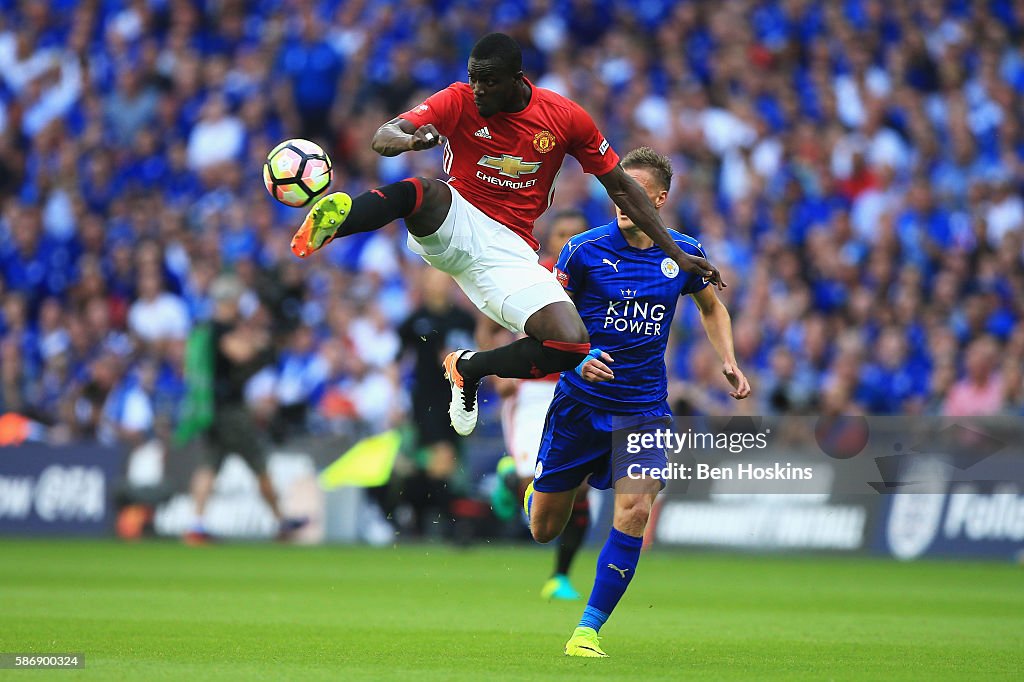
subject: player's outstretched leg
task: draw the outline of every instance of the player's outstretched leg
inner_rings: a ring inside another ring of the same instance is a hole
[[[208,544],[212,538],[205,526],[204,515],[206,504],[213,490],[216,474],[211,467],[204,465],[197,469],[193,474],[191,482],[191,492],[195,505],[195,515],[193,521],[183,538],[184,542],[191,545],[199,545]]]
[[[559,537],[559,542],[556,552],[555,570],[552,576],[544,585],[541,592],[542,599],[574,601],[581,598],[579,594],[573,587],[568,576],[572,562],[582,545],[590,524],[590,511],[587,493],[589,486],[579,488],[567,525]]]
[[[523,328],[528,336],[501,347],[460,357],[456,368],[467,381],[479,381],[483,376],[494,375],[507,378],[538,378],[553,373],[575,368],[586,356],[590,349],[588,333],[574,305],[567,301],[558,301],[549,304],[531,315]]]
[[[538,542],[546,544],[558,537],[567,523],[577,491],[575,488],[561,492],[547,492],[535,491],[534,482],[530,482],[524,494],[524,509],[527,515],[532,536]]]
[[[613,527],[605,544],[599,555],[593,589],[579,623],[565,647],[565,654],[570,656],[591,657],[603,657],[608,656],[600,646],[598,634],[625,592],[635,573],[642,547],[644,533],[654,499],[660,490],[660,482],[653,479],[638,481],[620,479],[616,484],[615,505]]]
[[[417,220],[417,228],[410,227],[410,231],[427,236],[439,227],[450,207],[451,195],[440,181],[414,177],[367,191],[353,198],[343,192],[332,193],[318,200],[309,211],[303,223],[292,239],[291,248],[294,254],[301,258],[307,257],[335,238],[378,229],[397,219],[420,213],[428,214]]]
[[[451,394],[449,409],[450,422],[454,430],[461,436],[468,436],[475,428],[478,416],[478,402],[477,395],[480,379],[467,381],[464,375],[458,370],[458,362],[472,356],[475,352],[464,349],[460,349],[447,354],[442,363],[445,377],[449,382]]]
[[[450,412],[453,426],[460,435],[468,435],[475,427],[477,419],[477,406],[476,393],[480,381],[484,376],[494,375],[505,378],[535,378],[575,368],[587,355],[590,349],[588,333],[573,304],[567,301],[556,301],[542,308],[529,317],[524,327],[528,336],[493,350],[476,352],[461,349],[449,355],[445,360],[445,374],[451,383],[452,397]]]

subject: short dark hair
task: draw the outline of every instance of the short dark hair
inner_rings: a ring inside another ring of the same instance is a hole
[[[670,189],[673,170],[670,161],[667,156],[659,154],[649,147],[645,146],[631,150],[622,158],[621,165],[624,169],[635,168],[643,168],[649,170],[666,191]]]
[[[496,61],[504,68],[508,69],[514,75],[522,70],[522,53],[519,44],[511,37],[506,34],[497,32],[488,34],[479,39],[471,50],[470,57],[477,60],[483,60]]]
[[[559,221],[566,220],[578,220],[589,226],[589,221],[585,214],[581,209],[574,207],[570,207],[558,211],[551,219],[552,224]]]

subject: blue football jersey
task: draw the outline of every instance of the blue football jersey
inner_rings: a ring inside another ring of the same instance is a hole
[[[631,413],[649,409],[663,402],[667,396],[667,378],[665,358],[668,337],[679,296],[697,293],[707,285],[701,276],[687,274],[657,246],[642,250],[629,246],[614,219],[608,224],[573,237],[562,250],[555,269],[555,275],[572,297],[589,333],[591,346],[607,352],[615,361],[609,365],[616,377],[611,381],[599,383],[587,382],[574,371],[563,372],[558,386],[572,397],[585,404],[612,412]],[[706,257],[699,243],[687,235],[669,229],[674,240],[685,253]]]

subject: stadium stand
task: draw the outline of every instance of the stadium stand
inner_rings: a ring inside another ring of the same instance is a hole
[[[401,226],[336,242],[308,262],[295,262],[286,245],[303,212],[276,205],[260,186],[265,152],[286,136],[320,141],[335,161],[337,189],[359,190],[416,173],[438,175],[436,153],[381,159],[367,145],[376,126],[431,92],[465,76],[465,58],[476,37],[500,29],[521,41],[528,77],[583,104],[620,152],[645,143],[670,156],[679,172],[665,215],[701,241],[730,284],[723,294],[736,322],[738,356],[756,388],[755,399],[733,407],[689,306],[681,316],[669,363],[677,405],[691,412],[932,414],[1023,413],[1024,129],[1024,2],[740,0],[717,2],[626,1],[246,2],[137,1],[21,3],[0,1],[0,344],[0,411],[29,417],[32,437],[59,443],[82,437],[133,443],[151,436],[170,438],[185,391],[181,368],[188,331],[211,315],[210,284],[220,272],[234,271],[245,285],[244,309],[277,338],[280,359],[250,384],[249,400],[269,424],[324,433],[380,430],[404,419],[409,403],[402,372],[393,367],[398,325],[418,305],[412,284],[422,263],[405,248]],[[568,168],[559,181],[555,207],[578,206],[597,225],[610,217],[606,196],[576,168]]]

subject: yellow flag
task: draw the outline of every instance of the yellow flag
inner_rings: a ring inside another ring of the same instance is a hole
[[[396,457],[399,451],[402,439],[398,430],[391,430],[380,434],[366,438],[358,442],[324,470],[319,477],[321,488],[326,491],[343,486],[375,487],[386,484],[390,478]]]

